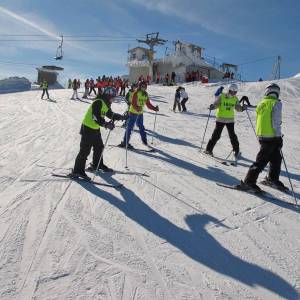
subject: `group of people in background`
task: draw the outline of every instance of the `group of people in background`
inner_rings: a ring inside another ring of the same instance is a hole
[[[234,79],[234,74],[235,73],[231,72],[228,71],[224,73],[223,78],[224,79],[229,78],[230,79]]]

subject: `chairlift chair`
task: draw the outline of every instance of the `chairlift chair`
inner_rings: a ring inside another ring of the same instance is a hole
[[[61,36],[61,42],[57,49],[56,53],[56,57],[55,55],[54,59],[59,60],[61,60],[63,57],[63,52],[62,48],[63,42],[63,36]]]

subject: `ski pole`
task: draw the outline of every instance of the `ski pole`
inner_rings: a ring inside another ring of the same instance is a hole
[[[107,136],[105,143],[102,150],[100,158],[98,162],[96,170],[92,179],[93,182],[94,180],[99,168],[101,160],[102,160],[104,151],[107,145],[110,134],[112,130],[113,129],[110,129]],[[111,122],[114,124],[114,121]]]
[[[153,142],[154,136],[153,136],[155,132],[156,126],[157,112],[156,110],[155,116],[154,125],[152,135],[152,139],[151,144],[153,144]]]
[[[128,158],[128,127],[129,121],[127,118],[126,122],[127,120],[126,127],[125,138],[126,142],[125,147],[125,169],[128,169],[128,164],[127,166]]]
[[[284,164],[288,177],[292,192],[292,194],[294,198],[296,205],[298,206],[296,195],[295,195],[293,187],[290,176],[289,171],[288,171],[284,156],[283,157],[283,153],[281,149],[280,152],[280,153],[282,157]]]
[[[233,150],[231,150],[229,154],[226,156],[225,160],[229,159],[230,155],[232,154]]]
[[[250,123],[252,128],[257,140],[259,139],[257,138],[254,126],[251,120],[247,109],[246,108],[246,112]]]
[[[208,116],[206,125],[202,141],[199,151],[200,152],[201,152],[205,136],[207,128],[211,113],[211,109],[209,109],[209,115]]]

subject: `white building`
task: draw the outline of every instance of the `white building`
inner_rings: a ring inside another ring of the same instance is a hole
[[[200,75],[207,77],[209,79],[222,79],[224,75],[224,71],[205,61],[202,56],[204,48],[190,43],[185,43],[178,41],[174,42],[175,47],[174,52],[160,59],[153,59],[154,52],[142,47],[137,47],[129,50],[128,64],[129,68],[129,78],[130,82],[136,81],[140,75],[146,76],[150,75],[155,82],[158,75],[162,79],[167,73],[171,77],[172,72],[176,72],[176,81],[181,82],[185,81],[186,74],[188,73],[196,72]]]
[[[129,78],[130,83],[131,82],[137,82],[138,78],[142,75],[145,79],[149,74],[152,78],[152,61],[154,52],[148,49],[141,47],[136,47],[134,48],[129,50],[128,53]]]

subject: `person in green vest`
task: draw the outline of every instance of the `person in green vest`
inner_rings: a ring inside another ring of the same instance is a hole
[[[256,161],[251,165],[245,178],[241,183],[241,187],[246,190],[254,190],[259,191],[261,190],[256,184],[258,176],[269,162],[269,171],[267,176],[265,179],[266,183],[282,190],[286,190],[287,188],[279,179],[281,168],[282,157],[281,154],[281,150],[283,143],[281,128],[282,120],[282,103],[279,98],[280,92],[280,88],[277,84],[273,83],[266,87],[264,98],[258,103],[256,110],[256,134],[260,145],[260,149],[256,157]]]
[[[40,86],[42,88],[43,92],[41,97],[42,101],[45,94],[47,95],[47,100],[48,100],[50,99],[48,91],[48,82],[45,80],[44,79]]]
[[[129,110],[129,115],[127,128],[126,128],[123,141],[118,145],[123,148],[127,147],[129,150],[134,148],[129,142],[131,135],[133,129],[135,124],[138,126],[141,138],[144,145],[148,146],[147,140],[147,136],[144,125],[143,120],[143,113],[145,105],[146,105],[148,109],[155,111],[159,111],[159,106],[153,106],[150,101],[148,93],[146,91],[147,87],[147,83],[143,81],[140,84],[139,88],[133,94],[132,99]]]
[[[89,171],[96,171],[104,147],[101,135],[100,128],[103,127],[110,130],[114,129],[114,120],[126,120],[128,115],[122,115],[115,113],[111,110],[111,104],[113,99],[117,94],[116,89],[110,86],[105,88],[101,97],[96,99],[88,108],[81,125],[80,133],[81,135],[80,150],[76,158],[74,167],[71,174],[74,177],[79,177],[90,181],[90,177],[85,172],[86,161],[93,147],[93,155],[92,162],[89,167]],[[103,154],[98,168],[104,172],[111,172],[114,171],[103,163]],[[104,119],[107,117],[113,121],[108,122]]]
[[[238,157],[240,153],[239,142],[236,134],[234,128],[235,114],[235,110],[239,111],[243,111],[243,107],[239,103],[239,101],[236,95],[238,90],[238,86],[234,83],[229,86],[227,93],[221,93],[217,95],[214,103],[210,105],[209,109],[212,110],[216,109],[216,125],[213,133],[206,147],[205,153],[213,156],[213,150],[218,140],[220,139],[222,131],[225,125],[227,128],[228,132],[233,149],[235,157]]]

